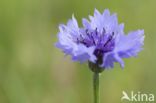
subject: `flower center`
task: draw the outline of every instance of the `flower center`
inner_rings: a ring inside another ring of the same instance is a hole
[[[97,29],[97,27],[95,30],[91,31],[90,32],[87,28],[85,31],[85,35],[80,35],[80,38],[77,38],[77,43],[81,43],[85,45],[87,47],[95,46],[97,48],[94,50],[94,54],[97,58],[97,60],[96,64],[101,64],[103,61],[103,57],[105,53],[110,52],[114,49],[115,45],[114,34],[114,32],[110,33],[106,33],[105,29],[103,28],[102,32],[98,32]]]

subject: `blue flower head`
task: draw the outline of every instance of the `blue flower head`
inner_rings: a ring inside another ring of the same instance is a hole
[[[62,24],[59,26],[58,41],[56,44],[56,47],[61,49],[65,54],[70,55],[71,55],[73,61],[78,61],[83,62],[88,61],[89,65],[98,67],[104,69],[109,68],[113,68],[114,64],[114,62],[118,62],[121,66],[122,68],[124,67],[124,63],[122,59],[123,58],[127,58],[136,56],[142,49],[142,47],[144,43],[144,30],[140,30],[132,31],[125,35],[124,30],[124,24],[118,24],[118,22],[116,14],[111,15],[108,9],[104,10],[105,11],[101,14],[98,10],[95,9],[94,14],[94,16],[89,16],[89,20],[85,19],[85,17],[82,21],[83,25],[83,27],[79,27],[77,21],[74,16],[72,16],[72,20],[71,18],[66,25]]]

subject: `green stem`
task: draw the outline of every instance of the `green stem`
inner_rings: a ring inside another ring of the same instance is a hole
[[[99,73],[94,72],[93,77],[93,83],[94,97],[94,103],[99,103]]]

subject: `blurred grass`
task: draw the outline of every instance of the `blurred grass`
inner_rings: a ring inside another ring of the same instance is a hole
[[[81,18],[86,17],[90,14],[93,14],[94,8],[96,8],[102,12],[105,8],[109,8],[111,12],[116,12],[120,23],[125,22],[125,32],[143,27],[146,36],[144,50],[139,54],[138,58],[125,59],[126,68],[122,71],[117,63],[115,69],[103,72],[101,76],[101,103],[120,103],[121,94],[123,90],[128,91],[139,91],[143,92],[156,93],[156,76],[155,78],[156,66],[155,62],[156,60],[156,34],[155,27],[156,29],[156,11],[155,0],[91,0],[1,0],[0,3],[0,103],[92,103],[92,73],[88,69],[87,64],[82,65],[71,61],[69,57],[65,57],[59,50],[54,47],[54,44],[57,40],[56,34],[57,34],[59,23],[66,23],[73,13],[81,26]]]

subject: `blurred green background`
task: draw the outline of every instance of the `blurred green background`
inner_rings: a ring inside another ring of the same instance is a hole
[[[93,14],[95,7],[101,12],[106,8],[110,9],[111,13],[116,12],[120,23],[125,22],[125,30],[126,34],[129,30],[144,29],[146,34],[144,50],[139,54],[137,58],[125,59],[125,69],[122,71],[117,63],[114,69],[104,71],[102,74],[100,79],[101,85],[100,84],[101,103],[121,103],[120,97],[121,98],[123,90],[130,94],[130,91],[145,93],[151,93],[156,94],[156,23],[156,0],[1,0],[0,3],[0,103],[93,103],[92,86],[92,72],[90,72],[86,64],[81,64],[76,62],[72,62],[69,56],[65,57],[61,51],[54,47],[54,44],[57,40],[58,25],[61,23],[66,23],[73,13],[81,26],[81,18],[85,17],[87,18],[89,14]]]

